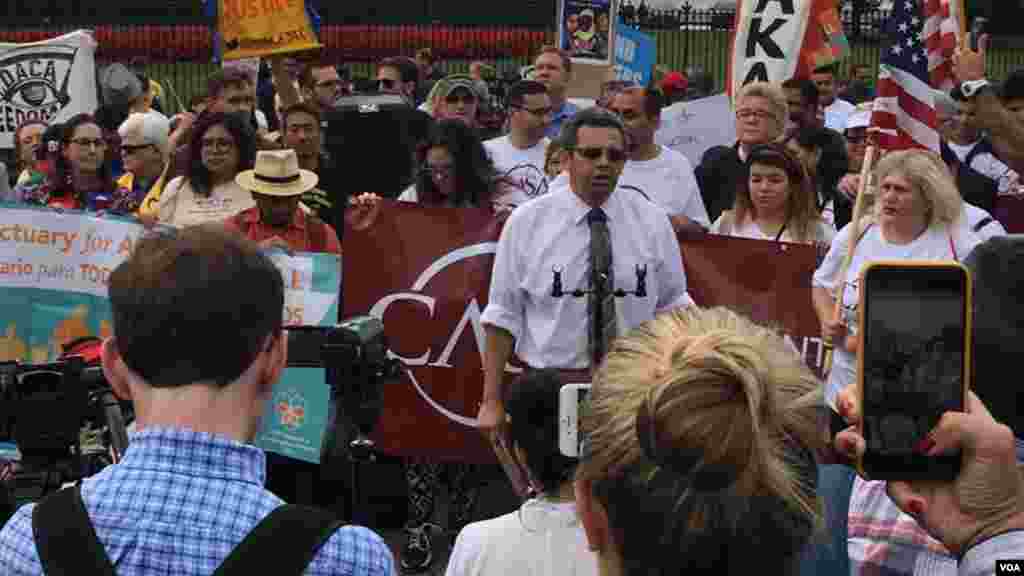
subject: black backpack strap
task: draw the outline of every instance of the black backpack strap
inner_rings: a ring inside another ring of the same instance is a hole
[[[103,546],[99,541],[82,500],[79,487],[75,486],[55,493],[46,498],[33,509],[32,523],[35,545],[46,576],[70,576],[76,574],[87,574],[99,576],[117,576]]]
[[[272,573],[278,576],[301,576],[320,548],[343,523],[329,512],[315,508],[297,505],[283,505],[273,511],[257,525],[220,565],[213,576],[231,576]]]

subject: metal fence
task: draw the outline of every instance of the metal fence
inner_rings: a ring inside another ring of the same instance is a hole
[[[420,48],[431,47],[445,71],[465,71],[471,60],[485,60],[503,73],[515,71],[527,63],[540,45],[554,42],[555,30],[510,26],[340,24],[326,19],[320,33],[325,58],[349,66],[356,77],[370,77],[373,73],[373,63],[383,57],[400,54],[411,55]],[[92,26],[100,48],[97,56],[101,63],[137,59],[147,62],[145,69],[151,77],[169,86],[185,105],[191,96],[204,92],[206,79],[218,66],[212,62],[212,35],[209,26],[193,24],[173,25]],[[656,38],[658,70],[682,70],[697,66],[711,75],[719,89],[725,85],[734,12],[718,10],[697,10],[684,8],[677,10],[649,11],[642,15],[624,10],[622,16],[627,25],[638,27]],[[853,64],[864,64],[876,69],[882,40],[880,33],[887,14],[876,9],[855,13],[847,6],[841,14],[853,53],[841,66],[844,75]],[[70,24],[30,28],[0,22],[0,42],[31,42],[58,35],[82,27]],[[996,79],[1004,77],[1008,71],[1024,65],[1024,49],[996,43],[989,53],[990,76]]]

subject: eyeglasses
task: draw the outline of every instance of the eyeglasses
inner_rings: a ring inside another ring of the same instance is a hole
[[[70,142],[78,146],[85,148],[105,149],[107,146],[107,142],[102,139],[77,138],[70,141]]]
[[[605,154],[610,163],[619,163],[624,162],[627,158],[626,153],[623,149],[615,148],[589,147],[579,147],[572,150],[584,158],[591,161],[597,161]]]
[[[398,83],[394,80],[390,79],[378,79],[377,81],[379,89],[392,89]]]
[[[743,120],[752,119],[765,120],[774,119],[774,115],[767,111],[747,109],[737,110],[737,118]]]
[[[122,156],[127,156],[144,149],[153,146],[153,144],[146,143],[148,144],[134,145],[129,145],[125,144],[121,146],[121,152]]]
[[[227,139],[217,139],[214,138],[210,139],[203,139],[201,142],[202,147],[211,149],[216,148],[227,150],[233,149],[235,145],[234,141]]]
[[[547,117],[553,113],[553,108],[549,106],[548,107],[532,109],[524,106],[512,106],[512,108],[518,110],[525,111],[537,117]]]

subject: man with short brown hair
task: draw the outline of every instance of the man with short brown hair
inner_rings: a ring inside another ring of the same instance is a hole
[[[543,46],[534,62],[532,79],[544,84],[547,89],[553,111],[550,123],[545,134],[549,138],[556,138],[563,123],[574,116],[579,111],[578,107],[566,100],[566,91],[571,75],[572,63],[568,53],[553,46]]]

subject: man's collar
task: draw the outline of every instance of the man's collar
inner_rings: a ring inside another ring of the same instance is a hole
[[[586,221],[587,216],[594,207],[586,203],[574,192],[571,183],[563,188],[559,188],[556,193],[565,195],[567,212],[573,225],[579,225]],[[613,191],[605,202],[600,207],[605,213],[610,221],[612,218],[612,212],[611,208],[616,191]]]
[[[256,447],[240,443],[227,437],[180,428],[148,427],[131,435],[130,444],[123,459],[117,466],[163,473],[175,473],[196,477],[215,478],[245,482],[263,486],[265,482],[266,461],[264,452]]]

